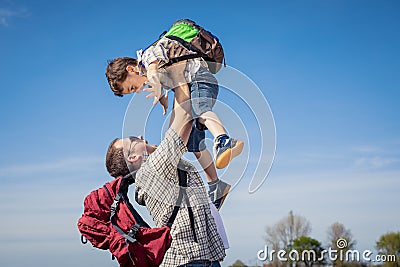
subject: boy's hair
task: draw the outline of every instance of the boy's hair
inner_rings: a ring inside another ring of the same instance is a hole
[[[137,66],[138,63],[136,59],[128,57],[122,57],[120,58],[116,58],[108,62],[108,65],[106,71],[106,76],[111,89],[114,93],[117,97],[118,96],[122,97],[122,93],[121,95],[122,90],[119,86],[119,84],[123,82],[126,78],[128,73],[126,69],[127,65]]]
[[[108,148],[106,156],[106,166],[107,170],[111,176],[116,178],[120,176],[124,176],[130,173],[124,154],[123,147],[118,147],[117,149],[114,145],[116,141],[121,140],[117,138],[113,140]]]

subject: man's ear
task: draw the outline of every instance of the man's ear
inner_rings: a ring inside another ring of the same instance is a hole
[[[134,153],[133,153],[128,156],[127,161],[128,161],[132,163],[136,163],[140,158],[139,156]]]

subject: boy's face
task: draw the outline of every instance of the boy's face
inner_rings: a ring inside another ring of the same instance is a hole
[[[129,65],[126,68],[128,74],[126,78],[123,82],[118,85],[122,89],[121,94],[130,94],[135,92],[140,94],[140,90],[144,87],[144,85],[147,79],[145,76],[140,76],[137,67],[136,67]]]

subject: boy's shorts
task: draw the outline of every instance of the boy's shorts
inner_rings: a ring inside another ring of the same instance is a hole
[[[192,130],[188,142],[187,147],[189,152],[199,152],[205,150],[206,148],[204,141],[205,137],[205,131],[196,126],[196,121],[198,126],[197,118],[202,114],[208,111],[212,111],[212,109],[216,101],[218,94],[219,89],[217,81],[215,77],[207,70],[201,67],[195,76],[190,85],[191,101],[192,113],[194,120],[192,126]]]

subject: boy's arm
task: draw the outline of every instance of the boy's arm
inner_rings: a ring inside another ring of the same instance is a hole
[[[145,97],[149,98],[154,96],[154,99],[153,104],[157,104],[157,103],[162,95],[162,87],[159,79],[158,70],[158,60],[154,61],[150,64],[149,65],[147,69],[147,77],[148,79],[147,84],[151,86],[153,90],[142,90],[145,91],[151,91],[152,93]]]
[[[158,73],[158,61],[154,61],[149,65],[147,73],[148,81],[150,81],[146,84],[152,84],[150,85],[154,87],[154,94],[151,94],[147,97],[151,97],[154,96],[154,100],[153,104],[155,104],[159,101],[162,106],[163,110],[163,115],[167,115],[166,114],[168,107],[168,90],[164,95],[164,90],[162,89],[162,85],[161,85]]]

